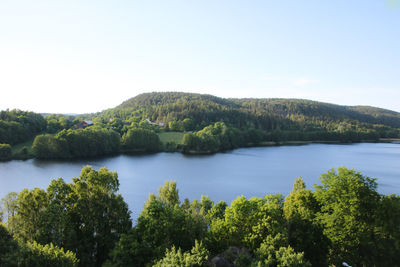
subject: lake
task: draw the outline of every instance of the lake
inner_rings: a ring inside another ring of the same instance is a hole
[[[378,191],[383,194],[400,194],[400,144],[390,143],[359,143],[357,144],[310,144],[298,146],[286,146],[247,148],[243,148],[213,155],[189,156],[178,153],[161,153],[149,155],[122,155],[99,159],[68,161],[48,161],[36,160],[0,162],[0,198],[5,196],[10,191],[20,192],[24,188],[31,189],[35,187],[46,188],[52,179],[61,177],[70,182],[73,177],[79,176],[81,168],[85,165],[91,165],[96,169],[105,166],[110,170],[118,172],[120,183],[120,191],[132,212],[132,218],[136,219],[142,208],[144,203],[151,192],[156,193],[159,186],[163,185],[166,180],[176,180],[181,200],[185,198],[194,199],[200,199],[201,194],[208,195],[214,201],[225,200],[228,204],[238,196],[243,195],[249,197],[275,193],[286,195],[291,191],[295,178],[301,176],[304,180],[308,188],[313,188],[313,184],[319,182],[318,177],[329,169],[344,166],[355,169],[370,177],[378,178]]]

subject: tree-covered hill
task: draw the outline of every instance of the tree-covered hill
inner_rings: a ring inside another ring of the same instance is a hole
[[[32,147],[34,156],[40,158],[70,158],[100,156],[122,152],[131,153],[165,151],[178,151],[186,153],[211,153],[239,147],[278,144],[289,141],[344,142],[377,141],[381,138],[400,138],[400,113],[379,108],[364,106],[344,106],[302,99],[264,99],[246,98],[242,99],[224,98],[209,95],[175,92],[155,92],[141,94],[126,101],[116,107],[101,112],[76,116],[54,115],[44,116],[30,112],[13,111],[1,111],[0,116],[0,160],[7,160],[11,158],[25,158],[30,157],[28,147],[15,154],[11,152],[13,148],[9,147],[34,139]],[[159,136],[167,132],[177,133],[170,136],[184,136],[179,140],[160,141]]]
[[[151,119],[155,121],[159,121],[182,120],[187,117],[195,119],[203,120],[210,123],[220,121],[231,122],[239,126],[243,124],[241,119],[264,119],[268,117],[282,120],[284,125],[304,121],[313,121],[318,120],[323,122],[336,121],[355,121],[373,124],[380,124],[396,128],[400,128],[400,113],[388,110],[366,106],[344,106],[300,99],[257,99],[253,98],[237,99],[226,99],[208,95],[173,92],[155,93],[144,93],[130,99],[113,109],[107,110],[103,114],[126,111],[124,116],[129,116],[129,111],[141,111]],[[266,124],[254,124],[260,128],[269,128]],[[197,113],[205,113],[202,117]]]
[[[210,95],[202,94],[191,93],[173,92],[165,92],[163,93],[144,93],[125,101],[120,105],[116,108],[139,108],[145,106],[159,105],[180,103],[187,102],[197,103],[206,102],[212,102],[216,104],[225,105],[234,105],[230,100]]]

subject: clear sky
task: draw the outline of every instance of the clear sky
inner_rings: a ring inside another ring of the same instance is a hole
[[[13,108],[43,112],[74,113],[95,112],[118,105],[123,101],[140,93],[156,91],[179,91],[205,93],[223,97],[262,97],[303,98],[346,105],[370,105],[400,111],[400,0],[337,0],[333,1],[309,0],[290,1],[286,0],[143,0],[139,1],[127,0],[90,1],[86,0],[43,1],[0,0],[0,109]]]

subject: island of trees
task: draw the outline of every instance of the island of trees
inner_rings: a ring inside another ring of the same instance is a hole
[[[291,193],[284,198],[281,193],[249,198],[240,195],[229,205],[223,201],[216,203],[206,196],[201,196],[200,200],[180,200],[176,183],[172,181],[159,188],[158,195],[150,194],[137,220],[132,222],[127,205],[118,193],[119,183],[117,174],[104,168],[97,170],[87,166],[82,169],[80,176],[67,183],[61,178],[52,181],[46,190],[37,188],[9,194],[1,200],[0,249],[0,266],[204,266],[292,266],[341,266],[345,263],[351,266],[397,266],[400,261],[400,197],[396,195],[382,195],[378,193],[376,180],[344,167],[330,170],[320,176],[320,182],[313,190],[307,189],[301,177],[296,179]]]
[[[0,160],[35,157],[44,159],[53,158],[64,159],[90,157],[121,153],[144,153],[162,151],[177,151],[185,153],[211,153],[239,147],[283,144],[293,142],[346,142],[377,141],[383,138],[400,138],[400,113],[372,107],[360,106],[343,106],[299,99],[226,99],[207,95],[171,92],[142,94],[126,101],[117,107],[93,114],[70,116],[52,114],[45,116],[31,112],[16,110],[0,111]]]

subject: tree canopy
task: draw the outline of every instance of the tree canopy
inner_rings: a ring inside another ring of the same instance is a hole
[[[345,262],[351,266],[396,266],[400,259],[400,197],[395,195],[384,196],[378,193],[376,181],[354,170],[343,167],[330,170],[320,176],[320,183],[314,186],[314,190],[309,190],[301,178],[296,179],[291,193],[285,197],[279,194],[273,194],[249,198],[240,195],[228,205],[224,201],[215,203],[206,195],[197,200],[180,199],[176,182],[169,181],[159,188],[158,194],[150,194],[135,224],[132,223],[127,205],[118,193],[119,185],[117,174],[104,168],[97,170],[87,166],[82,169],[80,176],[67,183],[61,178],[52,181],[46,190],[41,189],[23,190],[19,193],[11,193],[2,199],[0,217],[5,223],[0,229],[0,264],[14,266],[49,266],[208,266],[212,263],[239,266],[340,266]]]

